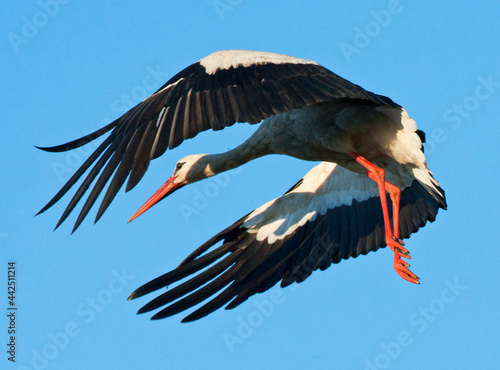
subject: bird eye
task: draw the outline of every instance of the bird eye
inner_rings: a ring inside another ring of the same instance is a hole
[[[185,163],[186,162],[180,162],[176,164],[176,171],[180,170]]]

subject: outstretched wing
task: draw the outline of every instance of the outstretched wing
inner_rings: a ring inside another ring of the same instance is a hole
[[[91,134],[65,144],[40,149],[51,152],[67,151],[84,145],[110,131],[110,135],[91,155],[53,198],[39,213],[44,212],[58,201],[82,176],[87,170],[91,169],[66,208],[56,227],[64,221],[89,189],[92,183],[97,179],[77,219],[73,231],[80,225],[113,174],[114,175],[95,218],[96,223],[127,179],[126,191],[132,189],[142,178],[151,160],[162,155],[168,149],[175,148],[183,141],[209,129],[219,130],[238,122],[257,123],[274,114],[335,99],[352,99],[368,101],[376,105],[398,106],[388,98],[368,92],[333,73],[315,62],[272,53],[230,50],[213,53],[188,67],[173,77],[155,93],[110,124]]]
[[[227,304],[226,309],[234,308],[256,293],[264,292],[280,281],[282,287],[302,282],[316,269],[325,270],[333,263],[373,251],[386,246],[383,217],[377,185],[365,175],[352,172],[334,164],[324,162],[314,168],[286,194],[260,207],[208,241],[192,253],[175,269],[155,279],[136,290],[128,299],[133,299],[178,282],[179,283],[144,306],[138,313],[147,312],[168,305],[151,318],[159,319],[171,316],[208,300],[206,303],[184,318],[183,322],[197,320]],[[401,237],[406,238],[428,222],[434,220],[441,203],[409,175],[397,184],[403,189],[400,202],[400,217]],[[210,251],[219,241],[223,244]]]

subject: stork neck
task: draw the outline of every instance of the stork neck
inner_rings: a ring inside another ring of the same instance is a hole
[[[211,155],[208,156],[208,164],[207,169],[209,177],[210,176],[236,168],[256,158],[269,154],[267,147],[251,140],[248,140],[239,146],[233,149],[223,153]]]

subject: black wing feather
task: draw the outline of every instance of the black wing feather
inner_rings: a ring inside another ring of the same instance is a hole
[[[37,215],[44,212],[62,198],[67,191],[74,185],[87,170],[101,155],[115,139],[114,135],[110,135],[91,155],[60,190],[38,213]]]
[[[146,130],[145,134],[142,139],[138,149],[134,160],[132,169],[130,173],[125,191],[127,192],[133,188],[140,180],[142,178],[148,167],[151,159],[152,148],[157,130],[157,128],[154,121],[150,121]]]
[[[96,221],[100,218],[114,198],[122,186],[129,175],[133,167],[136,154],[142,140],[144,131],[147,127],[142,125],[138,130],[134,132],[130,141],[126,146],[130,146],[130,150],[123,150],[123,155],[116,170],[116,172],[107,190],[96,215]]]
[[[104,168],[103,172],[100,175],[79,214],[72,232],[76,231],[76,230],[88,213],[106,184],[118,165],[124,153],[128,143],[128,140],[133,133],[133,131],[131,131],[125,136],[125,140],[121,142],[116,141],[112,143],[118,147],[109,160]],[[113,145],[110,147],[114,150]]]
[[[105,152],[99,159],[85,179],[82,183],[66,208],[56,226],[56,230],[69,215],[83,196],[99,173],[105,164],[114,152],[113,146],[109,146]],[[84,169],[83,165],[80,169]]]

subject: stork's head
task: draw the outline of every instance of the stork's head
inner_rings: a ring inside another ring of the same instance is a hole
[[[186,185],[214,175],[215,174],[210,168],[207,154],[196,154],[184,157],[176,163],[173,173],[169,178],[146,202],[130,219],[129,222],[136,218],[157,203],[178,189]]]

